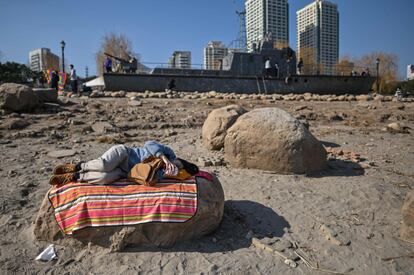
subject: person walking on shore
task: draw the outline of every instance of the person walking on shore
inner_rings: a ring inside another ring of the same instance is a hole
[[[71,88],[73,93],[78,93],[78,86],[76,70],[75,71],[74,66],[72,63],[70,66],[70,78]]]

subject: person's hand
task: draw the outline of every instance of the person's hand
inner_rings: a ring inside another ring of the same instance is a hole
[[[170,175],[174,176],[174,171],[178,171],[178,168],[164,155],[163,155],[159,157],[164,161],[165,165],[165,173],[166,175]]]

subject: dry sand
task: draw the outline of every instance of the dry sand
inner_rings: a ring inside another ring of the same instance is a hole
[[[249,100],[236,100],[143,99],[143,106],[125,107],[126,99],[71,99],[64,107],[50,104],[37,114],[12,114],[0,116],[0,149],[0,171],[2,191],[0,195],[0,274],[28,273],[63,274],[304,274],[330,274],[312,270],[301,261],[296,269],[285,265],[281,257],[252,245],[251,234],[278,237],[298,244],[307,259],[325,269],[348,274],[414,274],[413,245],[399,239],[402,203],[407,192],[414,187],[414,151],[412,134],[394,134],[381,130],[390,122],[401,121],[414,130],[414,103],[376,102],[312,102]],[[279,107],[295,115],[308,119],[311,132],[328,146],[359,153],[366,160],[358,165],[340,160],[330,160],[330,169],[314,175],[279,175],[263,171],[233,168],[228,166],[210,167],[204,169],[217,173],[226,195],[225,212],[221,226],[213,233],[200,239],[179,244],[171,248],[128,247],[124,252],[111,253],[106,249],[94,246],[73,248],[57,246],[58,260],[46,263],[38,262],[33,259],[49,244],[35,241],[32,234],[34,220],[41,202],[49,187],[48,180],[53,166],[59,162],[85,160],[99,156],[115,142],[141,146],[146,140],[153,139],[168,144],[182,157],[196,162],[199,156],[223,157],[223,153],[206,151],[201,144],[201,126],[209,111],[215,108],[236,103],[250,109],[271,106]],[[100,134],[92,132],[89,126],[98,121],[107,121],[117,126],[114,133]],[[327,240],[320,227],[331,226],[337,228],[338,238],[350,244],[339,245],[333,240]],[[73,148],[77,155],[58,160],[47,156],[48,151]],[[30,123],[26,128],[15,130],[4,129],[21,119]]]

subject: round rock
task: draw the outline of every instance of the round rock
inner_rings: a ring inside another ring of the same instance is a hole
[[[326,156],[326,151],[322,145],[309,131],[305,126],[287,112],[277,108],[263,108],[251,111],[239,117],[234,125],[227,130],[227,134],[225,140],[225,158],[233,167],[252,168],[276,172],[283,174],[302,174],[324,169],[327,163]]]
[[[196,214],[189,220],[183,223],[173,223],[161,222],[147,223],[128,226],[116,226],[88,227],[77,231],[72,235],[67,237],[60,231],[58,226],[54,217],[54,212],[46,194],[35,221],[34,230],[34,235],[37,240],[68,246],[88,245],[88,242],[104,247],[109,247],[113,250],[121,250],[126,246],[139,246],[143,245],[158,246],[171,246],[178,242],[191,239],[195,239],[210,233],[218,227],[222,219],[224,208],[224,193],[220,182],[216,177],[211,181],[197,176],[198,207]]]
[[[0,108],[11,110],[17,112],[30,112],[41,104],[38,97],[33,91],[30,87],[23,85],[12,83],[5,83],[0,86]]]
[[[224,142],[227,131],[228,128],[232,126],[239,116],[247,112],[243,107],[236,105],[230,105],[211,111],[204,123],[202,129],[202,140],[205,147],[211,150],[220,150],[224,146]]]

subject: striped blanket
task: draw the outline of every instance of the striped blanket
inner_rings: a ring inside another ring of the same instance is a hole
[[[87,227],[110,226],[133,225],[151,222],[186,222],[194,216],[197,210],[197,185],[194,178],[183,181],[179,181],[170,179],[161,181],[155,187],[149,187],[133,184],[129,182],[116,182],[110,185],[96,185],[81,183],[73,183],[62,186],[55,186],[50,189],[48,196],[53,207],[56,220],[61,230],[66,234],[71,235],[75,231]]]

